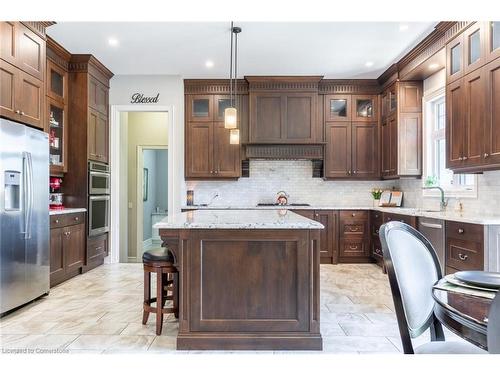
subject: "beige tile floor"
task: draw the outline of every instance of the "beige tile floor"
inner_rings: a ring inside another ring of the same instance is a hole
[[[76,277],[52,289],[49,295],[15,312],[0,319],[0,347],[4,353],[9,349],[25,349],[37,352],[48,350],[63,353],[154,353],[175,351],[178,324],[173,315],[166,316],[162,336],[156,336],[153,315],[146,326],[141,325],[142,311],[143,276],[141,264],[106,264],[85,274]],[[401,353],[401,347],[388,280],[379,267],[371,264],[353,265],[321,265],[321,330],[323,338],[324,353]],[[428,335],[418,339],[424,342],[428,339]]]

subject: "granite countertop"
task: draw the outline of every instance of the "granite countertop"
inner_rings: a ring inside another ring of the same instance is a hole
[[[315,210],[375,210],[381,212],[385,212],[419,217],[423,217],[484,225],[500,225],[500,215],[482,215],[467,213],[462,213],[451,210],[443,211],[431,211],[423,209],[400,207],[384,207],[362,206],[344,206],[338,205],[328,206],[313,205],[309,206],[284,206],[285,209],[292,210],[300,210],[304,209]],[[277,210],[276,206],[219,206],[183,206],[182,209],[205,210]]]
[[[74,213],[85,212],[88,210],[85,208],[65,208],[63,209],[49,209],[49,214],[50,216],[55,215],[61,215]]]
[[[170,216],[152,226],[156,229],[324,229],[322,224],[294,213],[286,209],[278,209],[274,208],[273,210],[261,210],[255,209],[251,210],[215,209],[190,211]]]

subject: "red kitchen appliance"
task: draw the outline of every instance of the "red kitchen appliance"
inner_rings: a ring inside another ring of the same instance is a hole
[[[63,203],[63,193],[61,193],[61,187],[62,179],[58,177],[50,177],[49,186],[50,190],[49,199],[49,208],[52,209],[62,209],[64,208]]]

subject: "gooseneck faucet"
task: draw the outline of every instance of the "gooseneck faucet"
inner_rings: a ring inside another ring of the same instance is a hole
[[[445,194],[443,189],[439,186],[430,186],[426,187],[422,187],[423,190],[438,189],[440,192],[441,197],[440,204],[440,208],[442,211],[445,210],[446,207],[448,203],[448,201],[449,200],[445,199]]]

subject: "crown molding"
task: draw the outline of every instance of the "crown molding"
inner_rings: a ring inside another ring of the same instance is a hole
[[[353,79],[349,80],[343,79],[322,79],[319,84],[319,93],[322,94],[371,94],[375,95],[381,93],[381,87],[376,79]]]
[[[229,79],[184,79],[184,94],[217,94],[221,95],[230,94],[230,83]],[[243,95],[248,93],[248,83],[243,79],[238,79],[236,83],[236,88],[235,93]]]

